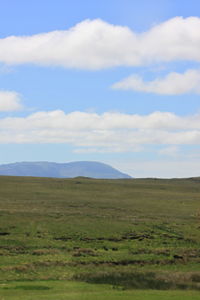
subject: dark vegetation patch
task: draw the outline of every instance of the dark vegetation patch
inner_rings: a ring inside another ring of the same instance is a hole
[[[0,236],[3,236],[10,235],[10,232],[0,232]]]
[[[14,287],[5,287],[2,289],[7,289],[22,290],[38,291],[42,290],[40,291],[45,290],[47,290],[52,289],[50,287],[41,285],[18,285]]]
[[[62,236],[60,237],[55,237],[54,240],[63,241],[73,240],[72,239],[71,237],[66,237]]]
[[[81,280],[85,281],[89,283],[102,284],[108,284],[113,285],[114,288],[121,287],[124,289],[156,289],[160,290],[177,289],[195,289],[200,290],[199,286],[194,284],[193,278],[198,278],[198,274],[192,274],[186,281],[183,274],[180,275],[175,278],[171,278],[166,274],[159,275],[153,272],[148,272],[144,273],[140,272],[100,272],[95,274],[93,273],[86,273],[79,275],[75,276],[75,280]]]

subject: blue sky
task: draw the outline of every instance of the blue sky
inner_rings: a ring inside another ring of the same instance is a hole
[[[178,177],[199,176],[200,163],[199,147],[200,139],[200,50],[200,2],[196,0],[163,0],[159,1],[149,0],[112,0],[106,1],[76,0],[72,1],[64,0],[23,1],[8,0],[1,1],[0,20],[0,164],[19,161],[40,161],[44,160],[62,162],[85,160],[103,161],[135,177]]]

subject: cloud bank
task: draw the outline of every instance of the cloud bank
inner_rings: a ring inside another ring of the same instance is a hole
[[[178,60],[200,61],[200,18],[196,17],[183,18],[181,17],[176,17],[163,23],[156,25],[147,31],[142,33],[136,33],[127,27],[121,26],[116,26],[105,22],[99,19],[93,20],[86,20],[65,31],[56,31],[28,36],[11,36],[0,39],[0,62],[7,64],[20,64],[31,63],[40,65],[57,66],[62,66],[68,68],[76,68],[93,70],[121,66],[136,66],[145,65],[158,62],[166,62]]]
[[[124,114],[116,113],[107,113],[101,114],[81,112],[78,111],[66,114],[62,111],[58,110],[47,112],[38,112],[23,118],[21,117],[13,118],[15,117],[4,118],[0,120],[0,143],[66,143],[74,146],[77,152],[127,152],[140,151],[144,145],[189,145],[200,144],[200,115],[184,116],[185,117],[178,116],[172,113],[161,112],[157,112],[147,115]]]
[[[124,162],[115,162],[114,164],[116,168],[118,168],[124,172],[126,172],[134,177],[144,178],[145,177],[149,177],[172,178],[178,178],[199,177],[200,160],[188,160],[186,157],[182,160],[151,160],[153,161],[148,160],[140,161],[136,160]]]
[[[152,93],[166,95],[177,95],[189,93],[200,94],[200,70],[189,70],[182,74],[174,72],[169,73],[166,77],[162,78],[158,78],[152,81],[146,82],[138,75],[133,75],[126,78],[119,82],[116,83],[111,87],[115,89],[130,90],[141,92]]]
[[[19,94],[15,92],[11,91],[0,91],[0,111],[16,111],[22,109],[21,99]]]

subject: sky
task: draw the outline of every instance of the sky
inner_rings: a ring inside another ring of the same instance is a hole
[[[97,161],[106,163],[134,177],[160,177],[164,178],[200,176],[200,0],[103,0],[99,1],[85,0],[29,0],[0,0],[0,164],[24,161],[50,161],[59,162],[82,161]]]

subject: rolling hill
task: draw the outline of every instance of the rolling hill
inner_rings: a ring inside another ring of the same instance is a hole
[[[119,171],[106,164],[98,162],[86,161],[80,161],[76,162],[65,163],[45,162],[20,162],[8,164],[0,165],[0,175],[19,176],[47,177],[62,178],[72,178],[80,176],[95,178],[109,179],[130,178],[130,176]]]

